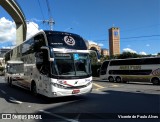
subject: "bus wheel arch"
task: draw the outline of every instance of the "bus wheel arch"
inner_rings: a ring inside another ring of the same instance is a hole
[[[14,86],[12,84],[12,78],[10,77],[8,77],[8,83],[10,87]]]
[[[8,86],[10,82],[10,78],[8,76],[7,80]]]
[[[31,82],[31,91],[34,96],[37,96],[38,92],[37,94],[37,88],[36,83],[33,79]]]
[[[160,81],[158,77],[153,77],[151,80],[151,82],[155,85],[156,85],[160,84]]]
[[[122,82],[122,78],[120,76],[116,76],[115,81],[118,83]]]
[[[108,78],[109,82],[114,82],[114,80],[113,76],[109,76]]]

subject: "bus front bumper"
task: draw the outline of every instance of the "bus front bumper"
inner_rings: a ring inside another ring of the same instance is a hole
[[[54,89],[52,92],[50,97],[61,97],[66,96],[81,95],[86,94],[91,92],[92,90],[92,82],[91,84],[83,88],[77,89],[63,89],[52,86],[53,88],[51,89]]]

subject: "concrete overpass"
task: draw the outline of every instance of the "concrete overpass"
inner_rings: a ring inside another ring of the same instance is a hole
[[[14,0],[0,0],[0,4],[8,13],[13,19],[15,21],[16,27],[16,45],[18,45],[22,43],[26,38],[27,26],[25,21],[25,17],[24,14],[21,9],[17,2]]]

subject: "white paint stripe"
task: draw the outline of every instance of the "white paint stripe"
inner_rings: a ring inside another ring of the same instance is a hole
[[[0,90],[3,94],[6,94],[6,92],[2,90]]]
[[[53,113],[42,110],[38,110],[41,112],[46,113],[44,114],[49,114],[50,115],[64,120],[70,122],[80,122],[78,121],[73,119],[69,119],[65,117],[55,114],[53,114]]]
[[[21,104],[22,103],[24,102],[18,101],[14,98],[12,97],[11,96],[9,100],[15,103]]]

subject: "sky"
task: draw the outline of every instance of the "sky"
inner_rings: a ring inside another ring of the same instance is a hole
[[[39,30],[49,30],[50,28],[47,23],[43,23],[44,20],[48,20],[51,16],[54,19],[55,23],[52,30],[62,31],[66,31],[78,34],[90,42],[98,44],[102,48],[109,49],[109,44],[108,29],[112,27],[120,27],[120,49],[121,53],[127,51],[145,55],[150,54],[154,55],[160,52],[160,0],[48,0],[50,8],[49,10],[47,6],[46,0],[17,0],[23,11],[25,15],[27,22],[27,38]],[[14,20],[10,16],[0,5],[0,48],[8,48],[15,45],[16,36],[16,32]]]

